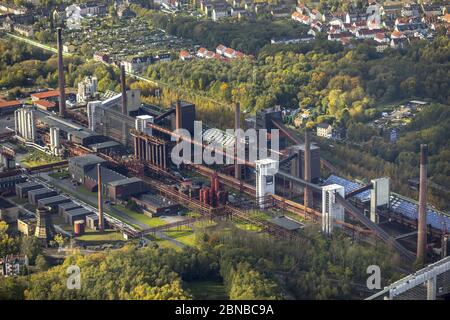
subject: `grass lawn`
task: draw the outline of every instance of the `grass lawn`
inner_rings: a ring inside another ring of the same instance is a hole
[[[247,231],[260,232],[262,229],[259,227],[252,224],[240,223],[235,223],[235,226],[240,229]]]
[[[274,217],[269,214],[261,211],[255,210],[253,210],[248,212],[249,215],[255,218],[259,218],[267,221],[273,219],[273,218]]]
[[[88,231],[83,235],[75,238],[79,241],[101,243],[112,242],[125,241],[121,233],[113,230],[108,230],[103,233],[101,233],[98,231],[91,230],[93,231]]]
[[[226,289],[223,283],[218,281],[193,281],[191,282],[183,282],[183,286],[192,293],[194,299],[201,300],[225,300],[229,298],[226,292]]]
[[[185,226],[181,226],[165,231],[165,234],[170,237],[188,246],[194,247],[196,246],[195,239],[195,234],[191,227]]]
[[[62,179],[69,178],[70,176],[70,174],[66,171],[62,171],[64,172],[56,172],[49,174],[49,176],[55,179]]]
[[[128,209],[125,206],[116,204],[114,207],[132,218],[141,222],[149,226],[150,227],[157,227],[163,225],[167,224],[166,223],[165,221],[158,217],[151,218],[142,213]]]

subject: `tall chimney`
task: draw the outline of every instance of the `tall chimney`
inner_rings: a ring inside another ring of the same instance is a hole
[[[61,117],[65,117],[66,113],[66,109],[65,86],[64,69],[63,62],[63,49],[62,34],[62,30],[59,26],[59,28],[57,28],[57,40],[58,62],[58,74],[59,96],[59,113]]]
[[[127,115],[127,95],[126,82],[126,78],[125,69],[123,64],[121,64],[120,67],[121,88],[122,94],[122,114]]]
[[[311,159],[310,140],[308,131],[306,128],[305,132],[304,165],[304,177],[305,181],[310,182],[311,182]],[[304,192],[304,206],[307,207],[312,207],[312,196],[311,191],[309,187],[305,187]]]
[[[240,141],[240,136],[238,132],[241,126],[240,121],[241,114],[240,113],[240,104],[238,101],[235,106],[235,140],[236,138],[235,145],[235,153],[237,157],[238,144]],[[235,158],[235,178],[237,179],[241,179],[241,165],[237,163],[239,162]]]
[[[427,219],[426,215],[427,199],[427,168],[428,146],[425,144],[421,144],[420,165],[420,174],[419,197],[418,227],[417,254],[417,262],[421,267],[425,262],[426,257],[427,235]]]
[[[101,171],[101,164],[97,164],[98,184],[98,212],[99,224],[99,228],[100,232],[103,232],[104,230],[104,226],[103,207],[102,190]]]
[[[181,129],[182,127],[182,119],[181,104],[180,100],[177,100],[176,105],[175,115],[176,119],[176,129]]]

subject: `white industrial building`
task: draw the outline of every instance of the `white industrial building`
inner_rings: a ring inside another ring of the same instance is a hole
[[[336,221],[340,221],[344,222],[345,218],[345,214],[344,209],[342,205],[336,201],[336,194],[338,194],[344,198],[345,196],[345,188],[342,186],[336,184],[333,184],[322,187],[322,232],[326,234],[332,234],[334,227],[341,227],[341,225],[337,224],[336,225]]]
[[[82,82],[78,83],[77,102],[82,103],[84,103],[91,99],[95,98],[97,94],[98,86],[98,81],[96,77],[87,76]]]
[[[24,139],[24,140],[34,142],[36,135],[35,130],[34,113],[33,109],[26,108],[22,108],[15,111],[15,128],[16,134]]]
[[[267,194],[275,194],[275,174],[277,173],[278,169],[279,162],[269,158],[265,158],[267,159],[255,160],[256,170],[256,195],[257,201],[261,209],[266,208],[266,202],[264,198]]]
[[[56,156],[60,156],[61,155],[60,136],[60,129],[56,127],[50,127],[49,133],[50,137],[50,150],[52,154]]]
[[[148,123],[153,123],[154,121],[154,117],[149,115],[140,115],[142,116],[137,116],[135,122],[135,129],[139,132],[149,135],[152,135],[152,129],[147,126]]]

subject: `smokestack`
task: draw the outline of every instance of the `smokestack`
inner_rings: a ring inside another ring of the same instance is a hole
[[[98,184],[98,210],[99,224],[99,228],[100,232],[103,232],[104,230],[104,226],[103,207],[102,190],[101,171],[101,164],[97,164]]]
[[[304,161],[304,177],[305,181],[310,182],[311,182],[311,157],[310,144],[310,140],[308,132],[306,128],[305,135],[305,140]],[[311,191],[309,187],[305,187],[304,192],[304,203],[305,207],[312,207],[312,196]]]
[[[122,114],[128,115],[127,114],[127,105],[126,78],[125,69],[123,64],[121,64],[120,67],[121,88],[122,94]]]
[[[180,129],[182,126],[182,119],[181,108],[181,104],[180,100],[177,100],[176,105],[175,115],[176,119],[176,129]]]
[[[238,131],[240,128],[240,104],[238,101],[235,106],[235,139],[236,137],[235,146],[235,153],[237,156],[237,150],[238,142],[240,139],[240,135],[238,135]],[[237,179],[241,179],[241,166],[235,158],[235,178]]]
[[[426,257],[427,235],[427,219],[426,215],[427,199],[427,169],[428,147],[426,144],[421,144],[420,165],[420,174],[419,197],[418,227],[417,255],[417,262],[421,267],[425,262]]]
[[[63,60],[63,49],[62,34],[62,30],[61,28],[57,28],[57,39],[58,61],[58,73],[59,95],[59,113],[61,117],[65,117],[66,112],[66,108],[65,85],[64,71]]]

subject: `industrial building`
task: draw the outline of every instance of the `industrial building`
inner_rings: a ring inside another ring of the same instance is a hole
[[[34,216],[30,215],[23,215],[18,218],[17,223],[17,228],[20,233],[26,236],[29,236],[34,235],[35,231],[36,223],[36,219]]]
[[[23,105],[23,102],[19,100],[13,100],[9,101],[0,101],[0,116],[3,115],[13,113]]]
[[[62,203],[58,205],[58,214],[62,216],[63,216],[65,212],[70,210],[75,209],[81,208],[81,206],[73,202],[65,202],[67,203]]]
[[[134,196],[132,199],[142,210],[144,214],[150,217],[157,217],[163,215],[172,215],[177,214],[180,208],[179,204],[164,197],[159,195],[151,194],[144,194],[138,198]]]
[[[85,221],[85,217],[88,215],[92,214],[92,212],[84,208],[77,208],[79,209],[75,209],[69,210],[64,212],[64,218],[66,222],[72,226],[73,226],[74,222],[78,220],[80,220]]]
[[[16,135],[20,136],[26,141],[30,141],[34,142],[36,137],[34,110],[29,108],[22,108],[18,109],[14,112],[15,116],[15,127]]]
[[[292,146],[291,149],[292,154],[297,154],[297,157],[292,161],[291,166],[291,174],[302,179],[305,179],[305,144],[304,143]],[[310,144],[311,164],[311,175],[310,182],[317,183],[320,178],[320,148],[315,144]]]
[[[51,211],[55,211],[57,209],[58,205],[64,203],[68,203],[72,201],[68,198],[62,195],[58,195],[53,197],[43,198],[38,200],[38,208],[42,208],[44,207],[51,208]]]
[[[16,184],[16,195],[19,197],[24,198],[28,198],[28,192],[32,190],[41,189],[43,188],[43,185],[39,183],[32,181],[27,181],[29,182],[20,183]]]
[[[91,214],[86,216],[86,227],[93,230],[98,230],[99,226],[99,218],[97,214]]]
[[[304,225],[290,218],[283,216],[278,216],[280,217],[276,217],[270,220],[271,222],[289,231],[295,231],[304,228]]]
[[[129,178],[108,168],[101,165],[102,185],[102,189],[107,197],[114,200],[119,199],[126,199],[133,195],[141,194],[149,190],[140,178]],[[104,164],[106,161],[97,156],[89,154],[87,155],[71,158],[69,162],[69,171],[73,180],[83,184],[90,191],[98,191],[98,179],[97,164]]]
[[[56,234],[52,220],[50,211],[48,209],[42,208],[37,208],[36,213],[37,221],[35,231],[35,237],[47,244],[49,240],[53,239],[53,238]]]
[[[121,144],[115,141],[108,141],[92,144],[88,146],[90,149],[97,153],[109,154],[113,153],[117,153],[121,152],[123,148]]]
[[[97,164],[101,164],[106,163],[106,160],[95,155],[89,154],[83,156],[73,157],[69,159],[69,171],[72,179],[79,183],[84,184],[85,179],[87,172],[95,168]]]
[[[31,190],[28,191],[28,202],[32,204],[37,206],[38,204],[38,200],[45,198],[52,197],[57,195],[57,192],[55,191],[44,187],[44,188],[37,189]]]

